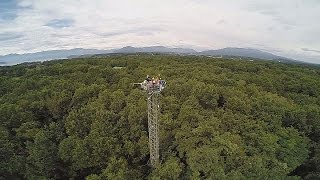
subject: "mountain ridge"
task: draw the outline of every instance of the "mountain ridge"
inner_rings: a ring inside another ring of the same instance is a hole
[[[0,56],[0,62],[4,63],[7,65],[13,65],[25,62],[43,61],[48,60],[61,59],[65,59],[72,55],[78,55],[78,56],[86,54],[97,54],[108,53],[111,51],[109,50],[87,49],[79,48],[73,48],[75,49],[57,50],[53,50],[37,52],[33,53],[17,54],[11,54]]]
[[[127,46],[117,49],[104,50],[100,49],[89,49],[79,48],[69,49],[55,50],[43,51],[34,53],[16,54],[11,54],[0,56],[0,65],[13,65],[25,62],[42,61],[58,59],[64,59],[81,57],[89,57],[93,55],[103,55],[103,54],[107,55],[113,53],[121,54],[140,53],[165,53],[185,55],[192,55],[215,56],[226,56],[243,57],[259,59],[264,60],[275,60],[283,62],[300,63],[304,63],[304,62],[280,56],[267,52],[256,49],[248,48],[229,47],[220,49],[213,50],[197,51],[193,49],[189,48],[185,48],[175,47],[172,48],[163,46],[156,46],[138,47]]]

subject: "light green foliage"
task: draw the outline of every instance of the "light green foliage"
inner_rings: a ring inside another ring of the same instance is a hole
[[[0,179],[82,179],[93,180],[116,179],[275,179],[316,179],[320,176],[320,68],[315,66],[285,64],[261,61],[236,61],[203,57],[163,55],[114,55],[116,56],[52,61],[44,62],[37,65],[20,65],[9,67],[0,67]],[[160,138],[160,164],[155,170],[150,167],[149,158],[146,93],[133,87],[132,83],[143,81],[147,74],[154,76],[161,74],[162,78],[167,80],[167,86],[161,95]],[[112,67],[125,67],[120,69]]]
[[[176,158],[172,157],[170,158],[169,158],[162,164],[156,169],[153,171],[150,177],[150,179],[155,179],[153,180],[160,179],[178,179],[182,177],[183,166],[181,162]]]
[[[31,179],[42,179],[52,177],[56,176],[55,175],[55,169],[57,165],[57,148],[55,144],[49,139],[47,132],[42,130],[37,133],[34,138],[34,142],[27,142],[27,150],[28,152],[26,170],[26,177],[30,178]]]

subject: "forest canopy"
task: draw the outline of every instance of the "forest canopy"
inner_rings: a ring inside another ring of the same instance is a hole
[[[221,59],[206,57],[170,55],[151,55],[139,54],[52,61],[24,64],[8,67],[0,67],[0,179],[86,179],[90,180],[107,179],[301,179],[316,179],[320,177],[320,68],[315,66],[286,64],[274,62]],[[134,87],[132,83],[143,81],[147,75],[155,76],[159,74],[167,81],[167,86],[161,95],[160,138],[160,157],[161,165],[155,169],[150,168],[149,158],[146,93]]]

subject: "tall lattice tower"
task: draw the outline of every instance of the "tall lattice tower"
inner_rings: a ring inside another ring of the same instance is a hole
[[[135,83],[135,85],[139,85],[141,89],[145,90],[147,93],[147,101],[148,123],[149,140],[150,156],[151,167],[156,167],[159,163],[159,119],[160,109],[159,100],[159,96],[161,92],[165,87],[166,83],[165,81],[158,78],[152,78],[152,79],[148,76],[147,75],[147,79],[141,83]]]

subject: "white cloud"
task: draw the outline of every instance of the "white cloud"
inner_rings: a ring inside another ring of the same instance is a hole
[[[315,49],[320,49],[320,24],[316,22],[320,17],[320,3],[316,0],[284,0],[280,1],[262,0],[258,1],[252,0],[223,1],[211,0],[163,0],[159,1],[149,0],[67,0],[40,0],[20,0],[18,5],[29,8],[19,9],[16,19],[0,23],[0,34],[11,33],[20,36],[9,41],[1,41],[0,54],[32,52],[44,50],[81,47],[86,48],[97,48],[101,49],[119,47],[130,45],[137,46],[160,45],[189,47],[200,49],[231,47],[247,47],[258,48],[293,58],[299,58],[304,57],[309,60],[320,62],[315,52],[302,50],[302,48]],[[57,28],[45,26],[52,22],[61,22],[67,20],[73,23],[62,25]]]

